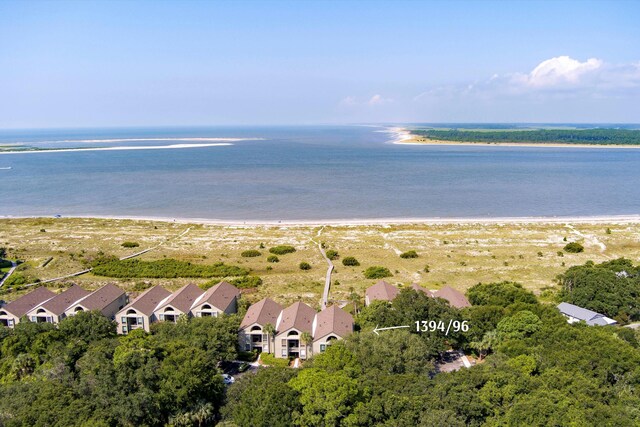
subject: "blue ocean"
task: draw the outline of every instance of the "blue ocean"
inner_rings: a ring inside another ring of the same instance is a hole
[[[376,126],[301,126],[297,127],[221,127],[0,131],[0,146],[14,145],[41,148],[74,148],[149,147],[154,149],[55,151],[0,155],[0,216],[143,216],[232,220],[284,220],[555,216],[622,215],[640,213],[640,149],[611,149],[481,146],[424,146],[391,144],[393,136]]]

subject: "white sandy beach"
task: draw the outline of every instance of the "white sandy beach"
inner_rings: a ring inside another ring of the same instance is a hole
[[[0,154],[22,154],[45,153],[77,152],[94,151],[110,151],[133,150],[150,150],[175,149],[198,148],[220,146],[230,146],[234,144],[226,142],[224,143],[213,143],[191,144],[177,144],[154,146],[124,146],[106,147],[84,148],[56,149],[34,150],[12,151],[0,151]]]
[[[640,223],[640,214],[633,215],[580,216],[566,217],[495,217],[487,218],[481,217],[459,218],[399,218],[337,219],[297,220],[230,220],[199,218],[178,218],[155,216],[128,216],[108,215],[104,216],[86,215],[78,215],[62,216],[66,218],[131,220],[144,221],[171,222],[186,224],[196,224],[238,226],[334,226],[406,225],[415,224],[433,225],[446,224],[458,224],[462,225],[477,224],[565,224],[631,224]],[[0,216],[0,219],[15,219],[38,218],[42,216]]]

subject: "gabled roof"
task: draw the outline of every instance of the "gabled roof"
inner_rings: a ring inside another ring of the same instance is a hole
[[[204,293],[202,289],[193,284],[188,284],[181,288],[163,301],[160,304],[154,311],[156,311],[170,305],[183,313],[189,313],[194,301]]]
[[[134,309],[139,312],[148,316],[150,316],[158,305],[161,302],[172,294],[161,286],[155,286],[145,291],[129,304],[120,311],[125,311],[129,309]]]
[[[312,333],[312,326],[316,313],[314,309],[307,305],[301,302],[296,302],[282,311],[279,317],[279,321],[276,327],[277,332],[280,333],[290,329],[294,328],[302,332]]]
[[[205,303],[208,303],[213,306],[222,311],[224,311],[232,304],[233,300],[240,295],[240,291],[234,286],[227,282],[223,281],[209,289],[200,297],[194,302],[192,308]]]
[[[263,327],[269,323],[275,327],[279,315],[283,310],[282,306],[269,298],[265,298],[254,304],[249,307],[241,323],[240,327],[243,328],[247,327],[253,324],[257,324]]]
[[[586,322],[589,326],[598,325],[603,326],[617,323],[616,321],[594,311],[571,304],[570,303],[562,302],[557,306],[561,313]]]
[[[370,303],[375,300],[392,301],[398,295],[399,291],[396,287],[382,280],[377,283],[366,290],[365,294],[368,298]]]
[[[446,286],[441,289],[437,291],[433,292],[434,296],[447,300],[452,307],[461,308],[472,306],[467,299],[463,294],[456,290],[448,286]]]
[[[42,304],[39,306],[58,316],[62,314],[74,303],[90,294],[90,292],[74,284],[71,287]]]
[[[112,284],[107,284],[78,301],[72,305],[80,305],[87,310],[102,310],[110,304],[125,294],[123,290]]]
[[[19,318],[23,316],[35,307],[54,297],[56,294],[45,287],[39,287],[27,294],[26,294],[2,307],[3,310]]]
[[[313,336],[315,340],[331,334],[334,334],[340,337],[344,337],[353,332],[354,320],[352,316],[348,313],[335,305],[327,308],[316,315],[316,319],[314,323],[315,329],[314,327]]]
[[[429,290],[415,283],[412,283],[410,287],[416,291],[423,292],[426,294],[431,297],[434,297],[434,294]]]

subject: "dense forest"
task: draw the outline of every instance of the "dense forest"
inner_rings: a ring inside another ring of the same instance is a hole
[[[611,145],[615,144],[626,145],[640,145],[640,130],[622,129],[608,129],[598,128],[596,129],[546,129],[524,130],[467,130],[451,129],[447,130],[433,129],[425,129],[411,130],[412,134],[434,140],[462,142],[501,143],[555,143]]]
[[[7,426],[279,426],[412,426],[585,425],[624,426],[640,424],[640,350],[635,330],[621,326],[589,327],[583,324],[569,325],[553,304],[540,303],[536,296],[515,282],[476,284],[467,294],[473,305],[458,311],[444,300],[404,287],[393,303],[375,302],[356,315],[357,332],[306,362],[301,369],[271,367],[248,373],[228,387],[223,384],[217,362],[239,358],[236,333],[243,313],[219,318],[181,318],[177,324],[155,324],[150,335],[138,330],[125,337],[116,337],[114,324],[97,313],[84,312],[62,321],[57,329],[50,325],[21,322],[14,330],[0,329],[0,425]],[[613,312],[634,314],[638,307],[638,296],[630,283],[637,283],[639,269],[626,259],[573,267],[558,279],[564,296],[583,297],[578,290],[607,285],[603,300]],[[478,362],[473,368],[438,374],[438,358],[442,351],[452,347],[476,354]],[[375,327],[410,325],[421,320],[467,321],[471,329],[445,335],[443,331],[421,332],[414,328],[371,332]],[[620,290],[626,296],[618,300],[609,298]]]

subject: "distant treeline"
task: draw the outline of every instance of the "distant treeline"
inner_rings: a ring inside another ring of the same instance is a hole
[[[613,144],[628,145],[640,145],[640,130],[618,129],[549,129],[527,130],[461,130],[455,129],[445,130],[425,129],[411,131],[412,134],[435,140],[467,142],[498,143],[502,142],[523,143],[556,143],[609,145]]]
[[[217,263],[208,265],[198,264],[172,259],[167,259],[152,261],[143,261],[131,259],[127,260],[122,260],[114,259],[108,260],[102,259],[94,266],[93,273],[100,276],[120,278],[202,278],[237,276],[245,276],[250,272],[246,269],[241,267],[225,265],[224,263]]]

